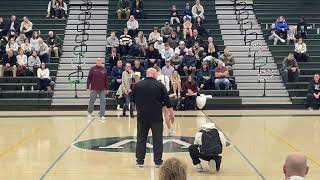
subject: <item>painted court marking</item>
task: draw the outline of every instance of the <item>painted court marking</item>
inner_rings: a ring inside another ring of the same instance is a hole
[[[0,152],[0,159],[13,152],[19,148],[19,147],[23,145],[29,140],[37,134],[40,130],[40,128],[38,128],[34,130],[19,140],[17,143],[13,144],[6,149],[4,151]]]

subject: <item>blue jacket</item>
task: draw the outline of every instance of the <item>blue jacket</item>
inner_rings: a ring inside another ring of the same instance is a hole
[[[118,79],[122,79],[122,74],[124,70],[123,68],[120,69],[116,66],[112,68],[111,74],[111,78],[114,80]]]
[[[191,8],[187,9],[188,8],[185,8],[183,13],[185,17],[187,15],[192,17],[192,12]]]
[[[193,56],[185,55],[182,61],[183,66],[184,66],[191,67],[189,66],[195,67],[196,61],[195,57]]]
[[[278,21],[275,23],[276,29],[277,30],[281,30],[283,29],[287,30],[288,28],[288,24],[286,22],[282,22]]]

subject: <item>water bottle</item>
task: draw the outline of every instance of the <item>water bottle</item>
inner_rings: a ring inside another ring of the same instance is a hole
[[[31,87],[31,91],[34,91],[34,87],[32,85]]]
[[[22,92],[24,92],[24,86],[22,86]]]

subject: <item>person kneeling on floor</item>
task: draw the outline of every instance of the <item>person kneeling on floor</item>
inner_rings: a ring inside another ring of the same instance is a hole
[[[216,128],[214,123],[208,123],[202,125],[200,131],[196,133],[195,138],[194,144],[189,147],[189,153],[195,166],[195,170],[199,172],[200,172],[204,171],[203,167],[202,167],[200,159],[207,161],[209,161],[208,166],[209,164],[209,172],[214,173],[220,170],[220,168],[222,157],[222,152],[227,143],[227,141],[223,133]]]

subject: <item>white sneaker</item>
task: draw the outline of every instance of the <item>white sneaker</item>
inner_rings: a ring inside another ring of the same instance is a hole
[[[284,43],[285,43],[285,40],[284,39],[280,39],[281,42]]]
[[[311,112],[314,110],[312,109],[314,108],[310,107],[307,109]]]
[[[137,164],[136,162],[136,167],[139,168],[143,168],[144,166],[144,164]]]
[[[98,121],[99,119],[99,121],[104,123],[106,121],[106,117],[102,116],[103,117],[99,117]]]
[[[211,159],[213,160],[210,160],[208,164],[209,166],[209,172],[212,173],[216,173],[216,164],[215,160]]]
[[[120,108],[120,105],[119,105],[117,105],[117,111],[122,111],[124,109]]]
[[[202,166],[199,162],[199,164],[195,165],[195,171],[199,172],[203,172],[204,171]]]
[[[87,114],[87,118],[90,119],[94,116],[91,115],[93,114],[88,112]]]
[[[169,137],[173,137],[175,134],[175,132],[173,128],[171,128],[170,130],[169,128],[168,135]]]

